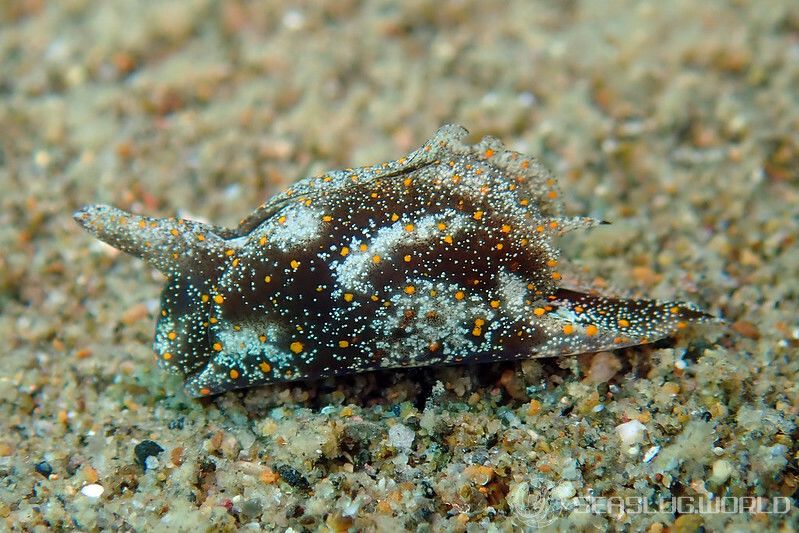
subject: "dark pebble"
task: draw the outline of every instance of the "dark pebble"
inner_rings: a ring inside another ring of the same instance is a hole
[[[283,480],[290,485],[296,488],[303,489],[309,489],[309,483],[299,471],[287,465],[281,465],[277,467],[277,471]]]
[[[145,440],[134,446],[134,453],[136,458],[136,462],[146,471],[146,459],[151,456],[156,456],[165,450],[155,442],[150,440]]]
[[[45,478],[49,478],[53,471],[52,466],[46,461],[41,461],[35,465],[35,470]]]

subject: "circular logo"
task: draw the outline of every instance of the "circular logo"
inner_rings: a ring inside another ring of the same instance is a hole
[[[527,482],[523,482],[516,486],[509,494],[507,500],[514,519],[521,525],[534,529],[542,528],[552,523],[556,518],[556,510],[551,507],[551,502],[549,496],[549,489],[543,488],[531,491]]]

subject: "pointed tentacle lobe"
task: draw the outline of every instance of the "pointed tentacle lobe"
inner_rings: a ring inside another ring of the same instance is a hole
[[[271,382],[321,377],[384,368],[490,361],[572,354],[644,343],[673,334],[689,324],[709,317],[689,305],[604,297],[561,287],[558,251],[552,240],[565,231],[597,224],[589,218],[564,218],[555,180],[537,161],[506,149],[489,137],[474,146],[464,143],[464,129],[448,125],[419,149],[399,160],[363,168],[341,170],[306,179],[262,205],[235,230],[216,229],[188,221],[147,219],[102,206],[87,208],[75,216],[82,225],[106,242],[142,258],[171,277],[162,294],[162,310],[156,330],[155,349],[163,367],[185,373],[188,393],[199,396]]]

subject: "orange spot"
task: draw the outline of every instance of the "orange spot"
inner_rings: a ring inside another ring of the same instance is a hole
[[[329,222],[333,220],[333,217],[329,215],[324,215],[322,218],[323,221],[325,222]]]
[[[458,174],[454,174],[452,177],[452,181],[457,184],[459,182],[461,178]]]
[[[267,338],[265,335],[260,335],[259,337],[259,341],[263,343],[266,342]]]
[[[396,222],[399,218],[399,215],[395,213],[393,213],[390,218],[392,222]]]
[[[539,233],[543,232],[545,228],[542,226],[540,225],[536,227],[536,232],[540,232]]]
[[[498,250],[502,250],[504,246],[504,244],[503,243],[499,243],[496,245],[496,249]]]
[[[618,321],[618,325],[623,328],[626,328],[630,326],[630,322],[628,320],[624,319],[619,319]]]
[[[529,203],[529,199],[523,199],[520,201],[520,205],[523,206],[527,206]]]
[[[614,343],[616,344],[620,344],[624,342],[624,338],[622,337],[615,337],[613,340]]]
[[[478,319],[475,319],[474,323],[476,327],[481,327],[485,324],[485,320],[481,318],[476,318]]]
[[[552,229],[555,229],[559,227],[559,225],[557,221],[553,221],[549,224]]]
[[[271,366],[266,362],[261,362],[259,365],[260,368],[263,373],[269,373],[271,370]]]
[[[479,210],[475,212],[474,212],[473,216],[475,220],[481,220],[484,214],[484,212]]]
[[[575,313],[579,314],[583,313],[584,309],[583,307],[578,305],[579,306],[575,306],[574,311]]]
[[[443,239],[446,243],[451,244],[453,243],[453,237],[450,235],[448,235],[443,238]]]
[[[349,253],[349,248],[345,246],[346,247],[342,247],[340,254],[342,256],[347,256]]]
[[[272,279],[271,276],[267,275],[264,278],[264,280],[266,283],[270,283]]]
[[[204,241],[205,239],[205,235],[203,234],[197,234],[196,237],[198,241]]]
[[[493,300],[490,302],[490,306],[495,309],[497,309],[500,305],[500,301],[498,300]]]
[[[681,321],[677,323],[677,328],[680,329],[684,329],[687,327],[687,323],[683,321]]]
[[[437,225],[437,226],[440,231],[444,231],[446,228],[447,227],[445,223],[441,222],[440,221]]]
[[[511,226],[506,224],[502,226],[501,231],[504,233],[509,233],[511,230]]]
[[[678,314],[679,312],[679,307],[675,306],[671,307],[670,310],[669,310],[671,314]]]
[[[212,316],[209,319],[210,323],[214,324],[218,322],[217,318]]]
[[[411,260],[411,255],[405,255],[404,257],[404,261],[406,262],[410,262]]]
[[[263,236],[259,239],[259,245],[263,246],[264,245],[267,243],[267,238]]]
[[[169,340],[175,340],[175,339],[177,336],[176,332],[172,331],[170,332],[169,332],[167,336]]]
[[[231,369],[229,373],[230,378],[232,379],[236,379],[238,378],[240,374],[239,373],[236,369]]]
[[[215,294],[213,298],[215,303],[220,304],[221,304],[224,302],[224,298],[222,295],[218,294]]]
[[[232,249],[227,249],[225,252],[225,253],[227,256],[231,256],[234,255],[235,251]]]
[[[169,360],[172,358],[172,354],[168,352],[164,352],[162,356],[164,360]]]
[[[298,354],[302,351],[304,347],[302,343],[298,341],[296,341],[291,343],[290,348],[290,349],[293,353]]]
[[[405,230],[408,232],[412,232],[414,229],[414,225],[412,224],[408,224],[405,226]]]
[[[591,324],[592,325],[588,325],[585,329],[585,332],[587,336],[593,336],[597,334],[598,333],[598,329],[595,325]]]
[[[346,340],[340,340],[338,344],[340,348],[345,348],[349,347],[350,343]]]
[[[300,264],[297,260],[293,260],[290,262],[290,266],[295,270],[300,266]]]
[[[178,236],[179,234],[178,230],[173,228],[173,229],[170,230],[170,233],[174,236]]]
[[[201,395],[206,395],[210,394],[210,390],[207,388],[201,388],[199,391]]]
[[[212,347],[216,351],[221,351],[222,349],[222,344],[218,342],[215,342]]]
[[[547,197],[551,199],[553,199],[557,198],[558,194],[557,191],[550,191],[547,193]]]
[[[409,285],[404,288],[404,292],[409,295],[411,295],[415,293],[416,291],[415,287],[413,285]]]
[[[353,300],[354,296],[352,293],[345,293],[343,296],[344,300],[348,302],[350,302]]]
[[[473,336],[480,336],[482,333],[481,328],[477,327],[475,327],[472,331]]]
[[[372,258],[373,263],[375,264],[379,264],[381,261],[381,257],[378,255],[374,255]]]
[[[568,335],[573,333],[574,332],[574,328],[573,325],[569,324],[567,324],[563,326],[562,330],[564,334]]]
[[[550,267],[555,267],[558,265],[558,261],[554,259],[550,259],[547,261],[547,265]]]
[[[209,295],[205,294],[201,295],[201,301],[204,303],[208,302],[210,298]]]
[[[494,150],[489,148],[484,152],[484,156],[485,158],[489,158],[493,156],[494,154]]]
[[[282,225],[283,224],[284,224],[286,220],[286,216],[285,215],[278,217],[278,223]]]
[[[360,251],[364,252],[368,249],[368,245],[367,245],[364,243],[359,246]]]
[[[465,293],[462,291],[457,291],[454,296],[456,300],[463,300],[465,297]]]
[[[551,275],[552,279],[556,280],[560,280],[562,277],[560,273],[558,272],[553,272]]]
[[[533,312],[537,316],[541,316],[545,314],[546,310],[540,307],[536,307]]]
[[[412,183],[412,182],[411,178],[406,178],[403,182],[404,186],[406,187],[410,187]]]

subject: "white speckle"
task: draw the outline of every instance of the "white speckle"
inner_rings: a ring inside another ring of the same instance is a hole
[[[654,458],[661,450],[661,446],[653,446],[647,450],[643,457],[643,462],[647,463],[651,462]]]
[[[37,166],[43,169],[48,167],[51,161],[51,157],[50,157],[49,153],[43,150],[41,150],[36,152],[34,156],[34,160]]]
[[[525,107],[531,107],[537,104],[537,98],[533,93],[529,92],[523,92],[518,95],[518,100],[521,105]]]
[[[725,450],[723,447],[721,447],[717,446],[713,448],[713,454],[717,456],[720,456],[724,454]]]
[[[148,456],[145,460],[145,469],[148,470],[154,470],[158,468],[159,464],[157,457],[153,456]]]
[[[295,31],[302,29],[305,24],[305,17],[300,11],[291,9],[285,12],[282,18],[282,23],[286,28],[290,30]]]
[[[402,424],[396,424],[389,429],[388,436],[389,444],[397,449],[409,450],[411,447],[415,438],[415,432],[410,428]]]
[[[554,498],[563,500],[564,499],[572,498],[576,493],[576,489],[573,483],[569,481],[567,481],[555,487],[550,494]]]
[[[414,230],[410,233],[404,229],[409,221],[401,219],[392,225],[380,227],[368,244],[368,252],[359,252],[359,246],[364,242],[358,238],[353,238],[347,245],[352,251],[345,259],[336,262],[332,265],[339,285],[349,291],[366,293],[373,289],[368,283],[367,276],[374,266],[373,259],[375,255],[382,258],[389,257],[397,247],[437,239],[442,239],[446,234],[456,236],[468,223],[468,219],[454,210],[445,210],[439,214],[422,217],[415,222]],[[444,222],[447,227],[446,233],[438,229],[438,222]]]
[[[299,247],[319,237],[322,213],[314,209],[301,205],[294,204],[281,210],[278,216],[274,216],[269,220],[267,238],[269,243],[276,245],[283,251],[289,251]],[[263,236],[263,231],[255,231],[252,237],[256,240]],[[282,216],[286,218],[281,223]]]
[[[710,479],[713,482],[720,485],[727,481],[733,472],[733,467],[730,462],[724,459],[719,459],[714,462],[712,466],[712,473]]]
[[[351,517],[356,516],[362,504],[362,497],[358,496],[345,506],[342,511],[342,515],[347,517]]]
[[[492,91],[485,94],[482,99],[482,105],[489,108],[493,108],[497,107],[500,99],[497,93]]]
[[[234,200],[238,199],[241,195],[241,189],[242,189],[240,184],[232,184],[225,188],[223,192],[224,196],[226,200]]]
[[[605,407],[604,404],[598,404],[592,408],[592,412],[597,413],[598,413],[604,410]]]
[[[632,420],[619,425],[615,428],[623,444],[630,446],[638,443],[642,441],[645,430],[646,432],[646,428],[639,420]]]
[[[498,275],[499,286],[506,308],[512,313],[519,315],[525,314],[526,310],[527,285],[529,281],[516,274],[500,271]]]
[[[679,370],[684,370],[686,369],[688,365],[687,364],[684,360],[681,359],[676,361],[675,360],[674,367]]]
[[[104,487],[98,484],[90,484],[85,486],[81,489],[81,493],[86,497],[95,499],[100,497],[104,491]]]

